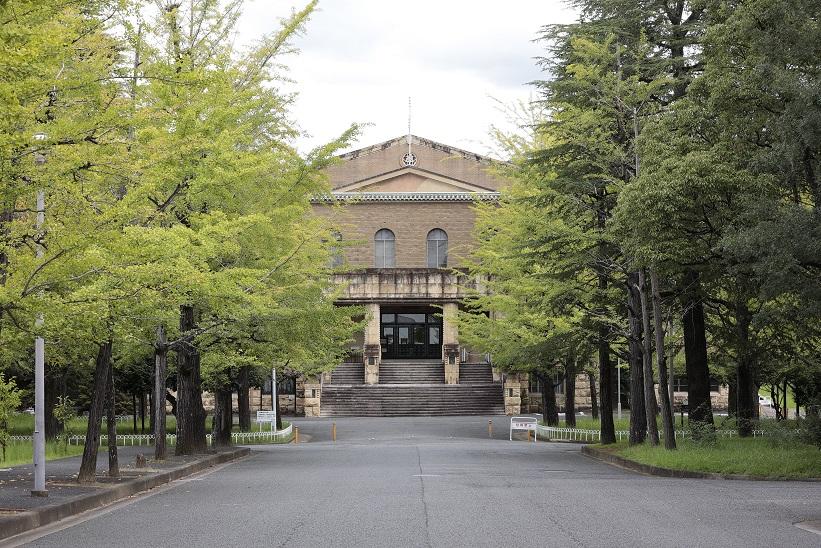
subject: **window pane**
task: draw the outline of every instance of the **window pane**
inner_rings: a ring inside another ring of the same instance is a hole
[[[434,345],[438,345],[440,342],[440,328],[436,327],[429,327],[429,344]]]
[[[420,314],[407,313],[403,314],[397,314],[397,323],[425,323],[425,314]]]
[[[382,320],[381,318],[382,323],[394,323],[395,321],[395,314],[389,313],[383,313],[382,316]]]
[[[409,343],[409,327],[401,327],[398,329],[399,345],[405,345]]]
[[[385,247],[384,258],[384,268],[391,268],[395,267],[395,245],[393,240],[384,242]]]
[[[440,267],[447,267],[447,248],[448,244],[447,240],[440,240],[437,247],[438,265]]]

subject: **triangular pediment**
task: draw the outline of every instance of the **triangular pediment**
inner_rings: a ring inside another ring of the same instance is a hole
[[[339,192],[487,192],[493,190],[487,188],[416,168],[410,167],[353,182],[335,189]]]
[[[496,163],[487,157],[452,147],[427,139],[415,136],[404,136],[341,155],[340,161],[326,169],[332,191],[338,192],[497,192],[506,183],[491,170]]]

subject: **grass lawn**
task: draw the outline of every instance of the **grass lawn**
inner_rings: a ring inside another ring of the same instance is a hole
[[[709,447],[701,447],[688,441],[679,441],[679,448],[674,451],[666,451],[663,446],[653,447],[645,444],[631,447],[625,442],[606,446],[596,445],[596,447],[640,463],[671,469],[713,473],[751,475],[784,478],[821,478],[821,451],[812,446],[796,442],[792,444],[779,446],[767,438],[719,438],[715,446]]]
[[[32,442],[15,442],[7,445],[6,452],[6,459],[2,461],[2,454],[0,454],[0,465],[6,467],[23,464],[30,464],[33,460]],[[49,460],[57,459],[81,454],[83,450],[83,446],[69,445],[66,451],[63,450],[63,445],[55,442],[47,442],[46,447],[46,459]]]

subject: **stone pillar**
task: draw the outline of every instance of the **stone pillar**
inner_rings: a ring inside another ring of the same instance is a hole
[[[379,380],[379,366],[381,359],[380,328],[380,305],[371,303],[367,305],[368,311],[368,321],[365,332],[363,357],[364,361],[365,384],[378,384]]]
[[[307,417],[320,417],[321,385],[318,378],[315,376],[310,376],[305,379],[304,384],[304,415]]]
[[[445,380],[445,384],[458,384],[459,380],[460,350],[458,340],[458,330],[455,320],[456,315],[458,312],[458,305],[455,303],[445,303],[443,306],[443,327],[442,332],[444,372]]]
[[[504,392],[505,414],[508,415],[516,415],[521,413],[521,388],[522,384],[518,375],[509,375],[506,379],[504,385]]]

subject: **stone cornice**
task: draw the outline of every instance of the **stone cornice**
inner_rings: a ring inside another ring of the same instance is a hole
[[[318,196],[311,199],[312,203],[357,202],[463,202],[486,201],[498,201],[500,192],[333,192],[329,195]]]

